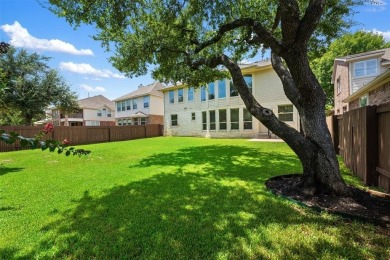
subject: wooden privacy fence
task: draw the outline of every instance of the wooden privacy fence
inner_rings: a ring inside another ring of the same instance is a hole
[[[65,139],[69,140],[70,145],[77,145],[119,141],[131,140],[135,139],[155,137],[163,135],[163,125],[152,124],[150,125],[128,126],[71,126],[73,127],[65,126],[56,126],[53,132],[45,136],[44,140],[49,139],[61,141]],[[34,137],[43,127],[31,126],[19,126],[9,127],[11,126],[4,127],[0,126],[0,129],[5,130],[7,133],[12,132],[16,132],[25,137]],[[0,152],[12,151],[24,149],[29,149],[27,148],[22,148],[18,143],[11,145],[9,145],[4,142],[0,142]]]
[[[355,174],[364,181],[365,185],[377,186],[382,187],[386,192],[390,192],[390,103],[379,106],[368,106],[346,112],[344,115],[328,117],[328,125],[332,135],[336,152],[343,157],[345,165]]]

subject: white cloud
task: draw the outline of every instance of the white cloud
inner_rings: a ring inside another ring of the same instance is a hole
[[[373,29],[372,32],[374,33],[383,35],[383,36],[385,40],[385,41],[390,42],[390,31],[387,31],[383,32],[376,29]]]
[[[26,28],[22,27],[19,22],[15,21],[13,25],[5,24],[0,27],[10,38],[10,44],[16,47],[20,47],[30,49],[41,51],[47,51],[60,52],[67,53],[75,55],[93,55],[92,50],[88,49],[83,49],[77,50],[72,44],[56,39],[50,39],[52,40],[44,39],[40,39],[30,35]]]
[[[94,68],[89,64],[83,63],[75,64],[77,63],[69,62],[61,62],[60,65],[60,69],[72,72],[74,73],[83,74],[104,78],[115,78],[122,79],[126,77],[123,75],[114,73],[109,70],[102,70]]]
[[[387,3],[385,2],[387,1],[378,0],[373,0],[369,5],[370,7],[365,10],[368,12],[382,12],[386,10]]]
[[[85,84],[81,84],[80,86],[83,90],[91,92],[104,92],[106,91],[105,88],[99,86],[95,87],[90,86]]]

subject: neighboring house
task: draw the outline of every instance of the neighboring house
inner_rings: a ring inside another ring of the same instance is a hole
[[[114,100],[116,108],[116,117],[115,117],[117,125],[136,125],[159,124],[163,124],[164,107],[163,104],[163,95],[160,90],[165,86],[158,82],[154,82],[154,83],[146,86],[140,85],[137,90],[118,98]]]
[[[193,136],[214,137],[237,138],[241,137],[246,138],[253,138],[268,134],[268,129],[264,126],[248,112],[244,104],[237,91],[234,87],[231,80],[227,79],[224,79],[209,83],[205,86],[196,89],[186,85],[180,85],[170,86],[163,89],[165,113],[164,116],[164,135]],[[267,60],[245,65],[241,65],[243,75],[254,96],[262,106],[272,109],[277,116],[288,124],[297,129],[299,128],[299,117],[296,109],[284,94],[282,83],[272,67],[271,62]]]
[[[335,114],[338,115],[350,110],[367,105],[376,105],[390,102],[389,70],[390,66],[390,48],[378,50],[343,57],[335,59],[334,64],[332,78],[332,82],[334,85],[334,96]]]
[[[101,95],[97,95],[97,96],[85,98],[78,101],[80,109],[77,113],[72,114],[68,115],[64,113],[57,109],[52,109],[52,120],[54,125],[71,126],[104,126],[115,125],[115,108],[114,103],[105,97]]]

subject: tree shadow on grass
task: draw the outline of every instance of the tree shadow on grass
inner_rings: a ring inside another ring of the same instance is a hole
[[[260,148],[254,148],[238,146],[220,145],[215,145],[211,146],[202,146],[186,148],[178,150],[172,153],[159,153],[143,159],[139,164],[130,167],[142,167],[159,166],[164,167],[171,166],[184,171],[194,171],[205,174],[209,174],[218,179],[225,178],[236,178],[247,181],[263,182],[273,176],[301,171],[301,164],[297,156],[291,153],[288,154],[284,153],[267,151]]]
[[[0,164],[0,176],[7,175],[5,174],[11,173],[18,172],[24,169],[25,168],[15,167],[5,167],[5,166]]]
[[[351,229],[343,228],[332,241],[318,235],[326,226],[338,228],[333,219],[323,218],[295,207],[264,190],[262,182],[271,175],[264,170],[272,170],[275,166],[266,165],[285,157],[269,153],[255,154],[255,150],[238,147],[226,147],[224,154],[219,154],[211,147],[197,147],[199,148],[184,149],[174,153],[148,157],[135,167],[161,166],[159,173],[150,178],[120,186],[113,187],[100,196],[93,195],[94,191],[85,191],[82,197],[74,203],[74,207],[65,212],[52,212],[47,218],[51,219],[42,229],[43,237],[31,252],[24,254],[14,249],[0,251],[0,258],[59,258],[82,259],[90,258],[107,259],[164,259],[267,258],[291,258],[295,257],[318,258],[335,255],[341,258],[366,258],[367,250],[377,255],[376,248],[363,248],[355,241],[362,238]],[[278,236],[291,226],[299,226],[297,238]],[[301,242],[311,233],[306,229],[317,230],[317,238],[306,244]],[[168,171],[163,167],[178,166],[175,170]],[[235,165],[238,158],[247,164]],[[297,161],[291,155],[290,162],[293,165]],[[258,162],[259,158],[262,165],[258,166],[249,162]],[[192,167],[193,163],[200,167]]]

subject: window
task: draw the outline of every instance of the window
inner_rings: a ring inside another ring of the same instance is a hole
[[[252,75],[244,75],[244,79],[247,85],[248,89],[252,92]]]
[[[368,105],[368,96],[367,94],[359,98],[359,107],[363,107]]]
[[[231,126],[231,130],[238,130],[239,128],[239,109],[230,109],[230,116]]]
[[[142,117],[144,118],[140,118],[140,124],[142,125],[146,125],[147,119],[148,118]]]
[[[107,117],[111,117],[111,110],[107,110]]]
[[[178,89],[178,102],[183,102],[184,100],[183,92],[183,88],[179,88],[181,89]]]
[[[194,101],[194,87],[189,87],[188,90],[188,101]]]
[[[171,126],[177,126],[178,124],[178,118],[177,114],[173,114],[172,116],[171,114]]]
[[[233,81],[230,81],[230,97],[238,96],[238,92],[233,83]]]
[[[246,109],[243,109],[243,119],[244,129],[248,129],[246,130],[252,129],[252,116],[250,112]]]
[[[226,83],[224,79],[220,80],[218,82],[218,98],[225,98],[226,96]]]
[[[278,116],[281,121],[293,121],[293,105],[282,105],[278,106]]]
[[[116,102],[117,106],[117,110],[118,112],[121,111],[121,102]]]
[[[376,59],[372,59],[370,60],[362,61],[354,63],[354,76],[355,78],[364,77],[373,76],[377,75],[377,61]]]
[[[132,119],[128,118],[127,121],[127,125],[131,125],[132,123]]]
[[[212,130],[216,130],[216,114],[214,109],[213,111],[209,111],[210,125],[209,129]]]
[[[206,90],[204,86],[201,86],[201,101],[203,101],[201,102],[206,101]]]
[[[227,118],[226,109],[222,109],[220,110],[219,111],[219,130],[226,130],[227,128]]]
[[[137,99],[132,99],[132,105],[133,109],[137,109]]]
[[[191,120],[194,121],[196,119],[195,112],[192,112],[191,115]]]
[[[211,100],[215,99],[215,87],[214,82],[210,83],[208,85],[208,99]]]
[[[133,121],[134,126],[135,125],[139,125],[139,118],[134,118]]]
[[[340,94],[341,92],[340,75],[337,79],[336,84],[337,90],[337,94]]]
[[[170,90],[169,93],[169,103],[173,104],[174,102],[174,90]]]
[[[107,117],[107,109],[105,108],[103,108],[101,112],[102,113],[101,116],[103,117]]]
[[[202,114],[202,128],[203,130],[207,130],[207,116],[206,111],[203,111]]]
[[[143,99],[143,104],[144,108],[148,108],[149,106],[149,96],[144,96]]]
[[[100,121],[92,121],[89,120],[85,121],[85,126],[100,126]]]
[[[124,111],[125,111],[125,101],[122,101],[121,104],[121,110]]]
[[[97,116],[100,117],[102,116],[102,111],[100,110],[97,111]]]
[[[131,105],[130,100],[126,100],[125,102],[126,106],[126,110],[131,110]]]

